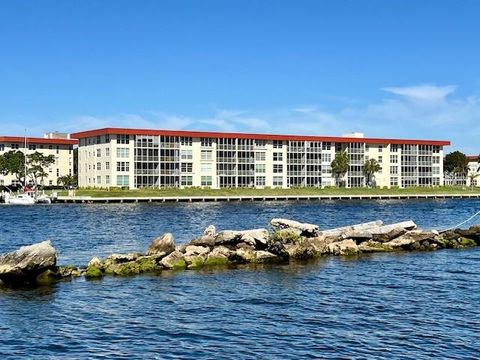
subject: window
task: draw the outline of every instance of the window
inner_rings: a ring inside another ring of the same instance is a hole
[[[108,143],[110,142],[110,135],[108,134],[106,135],[105,136],[105,142]]]
[[[329,142],[323,142],[322,145],[322,150],[331,150],[331,143]]]
[[[120,161],[122,162],[117,162],[117,171],[121,172],[125,172],[129,171],[129,162],[128,162]]]
[[[181,145],[184,146],[192,146],[192,137],[181,137],[180,140]]]
[[[56,146],[56,154],[59,154],[59,146]]]
[[[212,151],[210,150],[201,150],[201,160],[204,161],[211,161],[212,159]]]
[[[266,141],[264,140],[255,140],[255,146],[258,148],[265,148],[266,146]]]
[[[256,164],[255,167],[255,172],[258,173],[265,173],[266,171],[266,165],[264,164]]]
[[[49,180],[49,184],[50,186],[53,185],[53,180]]]
[[[398,162],[398,155],[390,155],[390,163],[395,164],[399,163]]]
[[[381,156],[378,156],[378,162],[381,163],[382,163],[383,159],[383,156],[379,155]]]
[[[105,151],[105,156],[109,157],[110,155],[110,148],[106,148]]]
[[[110,183],[110,175],[106,175],[105,180],[106,185],[109,185]]]
[[[184,160],[192,160],[193,158],[193,150],[189,149],[182,149],[181,152],[181,159]]]
[[[201,186],[212,186],[212,176],[201,176]]]
[[[34,144],[29,144],[29,150],[36,150],[36,145]]]
[[[129,135],[117,135],[117,144],[129,144]]]
[[[331,161],[331,154],[329,153],[322,153],[321,156],[321,161],[324,162],[331,163],[332,159]]]
[[[101,149],[97,149],[96,154],[97,157],[101,157]]]
[[[117,186],[129,186],[129,176],[127,175],[117,175]]]
[[[266,157],[266,153],[264,152],[256,152],[255,155],[255,161],[265,161]]]
[[[273,186],[283,186],[283,177],[279,176],[274,176],[273,179]]]
[[[273,173],[282,173],[283,171],[283,165],[281,164],[274,164],[273,167]]]
[[[97,184],[101,184],[101,176],[97,176]]]
[[[383,147],[384,146],[380,145],[378,147],[378,152],[382,152],[383,151]]]
[[[260,177],[256,177],[256,186],[265,186],[266,180],[265,176],[258,176]]]
[[[439,175],[440,173],[440,168],[438,167],[432,167],[432,174],[435,175]]]
[[[4,151],[5,147],[5,145],[4,144],[0,144],[0,151]]]
[[[129,150],[131,149],[123,147],[120,147],[116,149],[116,154],[117,158],[129,158]]]
[[[283,161],[283,153],[281,152],[274,152],[273,155],[273,161]]]
[[[212,171],[212,163],[201,163],[201,173],[211,173]]]
[[[398,173],[398,166],[391,166],[390,169],[390,174],[393,175],[397,175]]]
[[[440,157],[438,156],[433,156],[432,159],[432,163],[435,164],[440,164]]]
[[[211,138],[201,138],[201,146],[204,147],[212,147],[213,139]]]
[[[106,162],[105,164],[105,168],[106,170],[110,170],[110,162]]]
[[[393,186],[398,186],[398,178],[396,177],[392,177],[394,178],[390,178],[390,185]]]
[[[181,185],[184,186],[192,186],[193,182],[193,177],[191,176],[182,176],[181,179]]]
[[[392,144],[390,148],[390,151],[393,152],[398,152],[398,145],[396,144]]]
[[[11,149],[19,149],[19,144],[11,144]]]
[[[181,166],[181,172],[188,173],[192,173],[193,171],[193,164],[191,163],[182,163]]]
[[[57,167],[56,172],[56,176],[59,177],[60,175],[59,169]]]
[[[97,167],[96,168],[97,170],[101,170],[101,163],[99,162],[97,162]]]
[[[283,141],[279,141],[275,140],[273,142],[273,148],[282,148],[283,146]]]

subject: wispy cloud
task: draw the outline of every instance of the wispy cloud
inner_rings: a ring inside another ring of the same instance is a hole
[[[466,152],[475,154],[480,152],[480,98],[476,96],[455,97],[455,86],[418,85],[405,87],[386,87],[382,89],[387,94],[383,99],[367,104],[352,102],[337,110],[329,110],[326,104],[297,105],[293,104],[284,108],[259,111],[213,108],[210,116],[190,116],[151,111],[140,114],[123,114],[103,116],[78,116],[56,124],[56,130],[71,132],[102,127],[124,127],[170,129],[184,129],[216,131],[274,133],[332,135],[339,135],[354,131],[364,132],[366,136],[377,137],[422,138],[452,140],[454,147]]]
[[[411,101],[416,102],[437,103],[445,100],[447,96],[455,91],[456,87],[451,85],[447,86],[421,85],[416,86],[400,87],[386,87],[381,90],[383,90],[390,93],[401,96]]]

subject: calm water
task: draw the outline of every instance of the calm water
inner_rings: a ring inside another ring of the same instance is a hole
[[[88,282],[83,279],[57,284],[53,287],[14,291],[0,287],[0,358],[191,358],[209,359],[216,358],[263,358],[282,359],[315,357],[324,358],[479,358],[480,351],[480,248],[464,250],[450,250],[426,253],[378,254],[357,259],[325,258],[313,263],[267,268],[169,273],[131,278],[107,278],[99,282]],[[59,252],[60,263],[86,264],[93,255],[105,256],[113,252],[143,251],[154,237],[164,232],[172,232],[181,243],[201,233],[206,226],[213,223],[220,229],[240,229],[266,226],[272,217],[286,217],[316,223],[325,228],[378,219],[391,222],[412,219],[425,228],[440,228],[454,225],[480,209],[480,200],[447,200],[441,201],[305,202],[275,203],[136,205],[63,205],[28,207],[0,206],[0,252],[10,251],[21,245],[50,238]]]

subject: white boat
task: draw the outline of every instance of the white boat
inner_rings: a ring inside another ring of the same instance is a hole
[[[11,195],[10,193],[6,193],[4,196],[4,200],[6,204],[15,205],[33,205],[36,201],[31,197],[26,194]]]
[[[47,195],[43,195],[45,194],[41,195],[40,195],[35,199],[36,203],[45,204],[51,204],[52,202],[51,198]]]

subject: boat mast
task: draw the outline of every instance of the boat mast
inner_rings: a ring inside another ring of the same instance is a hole
[[[26,133],[27,135],[27,131],[25,128],[24,145],[24,189],[26,188],[27,184],[27,138]]]

